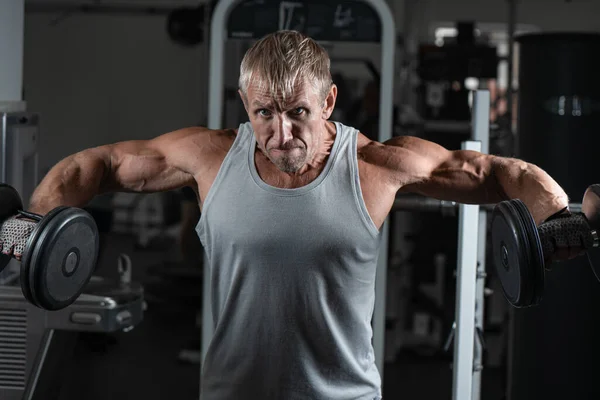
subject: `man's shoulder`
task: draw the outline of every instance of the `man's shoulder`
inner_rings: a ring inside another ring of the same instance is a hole
[[[220,164],[233,145],[237,134],[236,130],[232,129],[209,129],[205,127],[189,127],[177,131],[169,140],[157,145],[162,146],[162,150],[169,154],[172,159],[180,160],[180,162],[187,165],[187,169],[197,171],[202,170],[211,169]]]
[[[210,134],[212,138],[217,139],[220,143],[225,144],[230,147],[235,140],[238,134],[238,129],[220,129],[218,130],[212,130]]]
[[[376,140],[372,140],[359,132],[357,140],[357,157],[359,161],[359,167],[366,167],[389,172],[401,170],[404,165],[413,163],[418,152],[411,148],[411,140],[403,137],[395,137],[382,143]]]
[[[199,147],[201,150],[213,153],[216,151],[228,151],[231,147],[237,136],[237,129],[211,129],[203,127],[194,127],[192,128],[188,128],[188,135],[186,135],[186,141],[185,145],[190,145],[190,150],[195,147]]]
[[[359,160],[361,160],[374,163],[377,159],[382,150],[385,145],[379,142],[368,137],[364,134],[358,130],[356,139],[357,147],[357,153]]]

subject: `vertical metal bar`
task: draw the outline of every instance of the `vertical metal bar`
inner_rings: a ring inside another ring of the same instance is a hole
[[[212,19],[210,35],[210,46],[209,50],[210,58],[208,86],[209,84],[208,97],[208,120],[207,127],[210,129],[221,129],[223,108],[223,104],[224,78],[223,74],[225,42],[227,38],[226,33],[226,22],[231,11],[240,0],[220,0],[215,7]],[[202,327],[201,354],[201,362],[203,363],[211,340],[214,333],[214,329],[211,308],[211,291],[210,278],[211,274],[208,261],[204,257],[203,290]]]
[[[475,329],[483,334],[484,330],[484,311],[485,299],[484,295],[486,276],[486,267],[485,263],[487,230],[487,211],[481,207],[479,214],[479,226],[478,243],[476,285],[475,312]],[[489,153],[490,91],[479,90],[474,93],[472,117],[472,139],[476,141],[480,142],[480,151],[483,153]],[[483,344],[476,338],[474,346],[472,400],[479,400],[481,395],[481,377],[483,365]]]
[[[481,143],[480,148],[482,153],[489,153],[489,137],[490,101],[490,92],[486,90],[478,90],[473,93],[472,127],[471,132],[472,140],[477,141]]]
[[[208,129],[222,129],[223,96],[224,86],[224,80],[223,71],[225,42],[227,38],[226,33],[226,23],[229,15],[234,6],[242,0],[220,0],[215,7],[211,25],[210,36],[210,47],[209,52],[210,56],[209,73],[209,78],[208,82],[209,86],[208,119]]]
[[[2,111],[16,111],[10,105],[22,101],[23,73],[24,24],[25,0],[4,0],[0,6],[0,54],[2,54],[2,61],[0,64],[0,106],[2,106]],[[1,182],[6,183],[8,179],[7,164],[7,141],[6,137],[8,128],[7,119],[7,114],[1,114],[2,124],[0,128],[2,131],[1,156],[0,175]]]
[[[22,100],[23,82],[23,60],[24,38],[24,15],[25,9],[24,0],[3,0],[0,4],[0,54],[2,54],[2,62],[0,62],[0,102],[15,102]]]
[[[24,394],[23,398],[29,400],[33,400],[35,396],[40,396],[40,394],[35,391],[37,387],[41,372],[43,368],[46,361],[46,357],[52,341],[53,339],[55,330],[52,329],[47,330],[42,339],[38,353],[38,359],[35,364],[29,377],[29,383]]]
[[[382,25],[381,54],[380,108],[378,140],[383,143],[392,137],[393,127],[393,117],[394,93],[393,89],[395,65],[396,35],[395,23],[390,8],[384,0],[366,0],[378,14]],[[375,356],[375,361],[383,383],[385,354],[385,328],[386,306],[386,291],[388,267],[389,217],[384,223],[381,229],[382,239],[380,245],[375,286],[375,300],[373,320],[373,344]]]
[[[473,361],[475,334],[475,314],[476,282],[478,246],[479,215],[480,209],[479,205],[461,204],[459,208],[459,228],[456,301],[455,309],[456,319],[456,338],[454,344],[453,384],[453,400],[462,400],[469,399],[472,394],[473,382]],[[462,149],[480,151],[481,143],[473,141],[467,141],[462,144]]]
[[[508,68],[507,109],[510,120],[510,129],[515,138],[514,154],[520,154],[520,147],[519,132],[516,132],[512,122],[516,120],[513,110],[513,91],[514,67],[514,37],[516,28],[517,14],[517,0],[508,0]],[[512,392],[510,389],[512,386],[512,376],[513,354],[512,355],[514,336],[514,310],[511,306],[508,311],[507,344],[506,374],[507,378],[505,395],[507,400],[512,400]]]
[[[514,55],[514,37],[516,28],[517,8],[517,0],[508,0],[508,29],[507,33],[508,43],[508,82],[506,91],[507,101],[507,110],[510,120],[511,133],[513,130],[513,125],[512,121],[514,120],[513,109],[513,86],[514,73],[513,69],[514,65],[513,63]]]
[[[513,373],[514,353],[513,355],[514,347],[515,323],[515,319],[514,314],[515,310],[513,307],[509,307],[507,314],[507,319],[508,321],[506,329],[507,334],[506,367],[506,383],[504,395],[506,400],[512,400],[513,396]]]
[[[2,120],[1,135],[2,135],[1,142],[0,155],[1,159],[0,170],[1,168],[0,175],[0,179],[1,179],[0,183],[7,183],[8,174],[7,171],[7,151],[8,119],[8,113],[1,113]]]

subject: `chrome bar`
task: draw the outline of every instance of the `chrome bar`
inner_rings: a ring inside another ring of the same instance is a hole
[[[457,215],[460,203],[452,201],[441,200],[420,195],[398,195],[395,200],[392,209],[393,212],[408,211],[439,212],[443,214],[453,216]],[[571,212],[581,212],[582,207],[581,203],[570,203],[569,208]],[[491,204],[484,204],[479,206],[484,210],[492,212],[496,205],[497,204],[493,203]]]

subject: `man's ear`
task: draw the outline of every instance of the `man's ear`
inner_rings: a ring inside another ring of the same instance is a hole
[[[325,102],[323,110],[323,118],[327,120],[328,119],[329,119],[335,107],[337,95],[337,86],[334,84],[332,84],[330,89],[325,99]]]

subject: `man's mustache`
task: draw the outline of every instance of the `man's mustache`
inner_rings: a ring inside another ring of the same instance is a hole
[[[291,150],[297,148],[304,148],[304,146],[303,145],[291,142],[288,142],[278,147],[273,147],[268,150],[277,150],[284,151]]]

